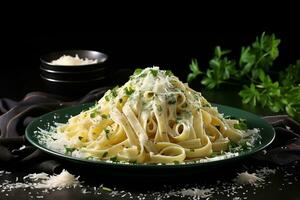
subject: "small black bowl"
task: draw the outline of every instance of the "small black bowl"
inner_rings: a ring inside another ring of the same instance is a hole
[[[77,81],[59,80],[48,78],[42,75],[40,75],[47,88],[49,92],[62,95],[68,97],[79,97],[83,95],[96,88],[98,88],[104,85],[106,85],[107,79],[106,77],[99,77],[92,79],[84,81]]]
[[[72,72],[84,72],[94,70],[99,70],[99,69],[107,67],[106,65],[108,57],[106,54],[97,51],[87,50],[64,50],[66,51],[61,51],[49,53],[41,56],[40,60],[42,69],[55,71]],[[92,64],[80,65],[55,65],[50,63],[54,60],[60,59],[59,58],[64,55],[69,55],[74,57],[77,55],[81,58],[86,58],[94,60],[97,59],[97,63]]]
[[[58,71],[45,69],[42,67],[40,67],[40,73],[43,77],[56,80],[67,81],[85,81],[98,78],[101,77],[105,77],[110,73],[109,68],[101,68],[96,70],[84,71],[83,72],[73,71],[68,72],[62,71]]]

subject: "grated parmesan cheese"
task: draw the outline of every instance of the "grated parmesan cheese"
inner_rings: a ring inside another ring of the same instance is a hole
[[[60,174],[52,176],[45,173],[37,173],[29,174],[23,178],[23,182],[18,182],[18,178],[15,181],[5,180],[0,184],[0,192],[5,193],[4,196],[10,196],[10,192],[18,188],[21,188],[28,193],[28,198],[35,199],[39,199],[48,198],[43,194],[47,194],[57,190],[60,190],[65,187],[73,191],[73,186],[80,189],[81,194],[86,194],[99,195],[104,194],[117,199],[138,199],[142,200],[149,199],[161,200],[166,199],[184,199],[191,200],[214,199],[217,197],[223,197],[227,199],[242,200],[249,198],[249,194],[256,195],[257,193],[257,188],[263,189],[265,185],[272,183],[268,179],[268,175],[274,174],[278,171],[282,171],[284,174],[283,178],[284,182],[279,188],[280,191],[285,184],[290,185],[299,180],[283,168],[270,169],[267,167],[256,169],[250,167],[249,170],[254,170],[252,175],[246,171],[238,175],[234,182],[230,181],[222,181],[218,180],[210,184],[182,184],[173,186],[167,185],[163,185],[162,190],[157,191],[147,190],[140,193],[132,192],[133,191],[119,190],[114,187],[109,188],[103,185],[97,186],[82,185],[83,182],[79,182],[78,177],[76,178],[71,174],[65,170]],[[0,176],[5,176],[8,171],[0,170]],[[55,187],[54,184],[60,181],[65,184]],[[32,190],[41,186],[45,186],[38,190]],[[242,184],[251,184],[251,187],[245,186]],[[45,188],[47,186],[52,189]],[[67,184],[65,183],[74,183],[72,184]]]
[[[195,197],[202,198],[207,198],[211,196],[212,194],[212,189],[202,189],[195,188],[191,189],[184,189],[179,192],[183,197],[188,196],[197,198]]]
[[[81,58],[76,54],[76,55],[77,56],[73,57],[69,55],[64,55],[59,58],[59,59],[51,61],[50,65],[51,64],[56,65],[65,65],[63,66],[69,65],[67,66],[72,65],[81,65],[94,64],[98,62],[98,60],[96,59],[94,60],[86,58],[83,59]]]
[[[244,185],[245,184],[249,184],[254,185],[258,183],[256,182],[264,181],[263,179],[259,177],[254,173],[251,174],[246,171],[247,172],[245,172],[238,174],[237,178],[235,180],[236,183]]]
[[[29,179],[35,181],[37,181],[41,179],[48,179],[48,174],[44,173],[34,173],[32,174],[28,174],[28,175],[23,177],[24,180],[28,178]]]
[[[77,178],[73,175],[68,172],[69,171],[64,170],[58,175],[50,176],[48,179],[37,186],[39,188],[63,188],[77,185],[78,183],[78,176]]]

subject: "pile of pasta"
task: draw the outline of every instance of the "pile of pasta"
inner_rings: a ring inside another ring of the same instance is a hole
[[[68,142],[67,147],[75,150],[86,157],[91,157],[95,159],[142,163],[180,163],[192,160],[198,160],[212,156],[214,152],[228,151],[228,145],[230,141],[237,143],[243,138],[244,131],[233,128],[235,123],[240,123],[236,120],[225,119],[218,111],[217,108],[212,106],[200,93],[193,90],[188,85],[183,83],[169,71],[161,70],[157,67],[138,69],[122,87],[116,87],[107,91],[103,97],[90,109],[70,118],[67,123],[57,127],[58,141],[61,138]]]

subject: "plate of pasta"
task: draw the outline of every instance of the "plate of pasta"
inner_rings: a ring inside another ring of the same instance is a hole
[[[201,94],[182,82],[168,70],[161,70],[157,67],[138,69],[123,86],[108,90],[100,100],[94,103],[65,108],[44,115],[34,120],[26,129],[26,138],[36,147],[46,152],[56,156],[78,162],[101,166],[116,166],[126,168],[162,168],[191,167],[207,165],[226,160],[233,160],[250,155],[261,150],[270,144],[275,136],[274,129],[261,118],[251,113],[231,107],[209,103]]]

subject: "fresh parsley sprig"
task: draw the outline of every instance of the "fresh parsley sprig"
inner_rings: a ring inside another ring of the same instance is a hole
[[[188,74],[187,81],[190,83],[198,78],[202,78],[201,83],[208,89],[218,88],[220,85],[225,83],[234,84],[238,81],[244,84],[242,89],[239,93],[244,104],[248,104],[255,106],[259,104],[263,107],[267,107],[274,112],[285,112],[293,118],[300,120],[300,60],[297,60],[295,64],[288,67],[283,71],[280,72],[278,80],[272,80],[268,73],[274,62],[279,55],[279,51],[278,47],[280,43],[280,39],[277,39],[274,34],[270,35],[263,33],[250,46],[242,47],[240,57],[238,61],[229,59],[230,50],[223,50],[218,46],[215,48],[214,57],[210,60],[208,69],[204,73],[200,69],[196,59],[192,59],[190,66],[191,73]]]
[[[221,51],[221,47],[217,46],[215,49],[214,57],[209,63],[209,68],[207,71],[205,76],[201,82],[204,85],[209,89],[211,89],[217,87],[222,83],[223,83],[236,73],[235,65],[235,61],[231,60],[228,59],[225,55],[231,52],[228,50]]]

